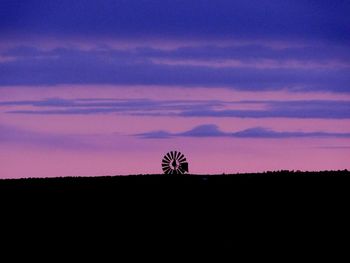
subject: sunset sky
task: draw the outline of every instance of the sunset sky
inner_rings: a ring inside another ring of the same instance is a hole
[[[313,170],[350,169],[350,1],[340,0],[142,0],[63,0],[59,1],[35,0],[0,0],[0,178],[116,175],[162,173],[161,160],[166,151],[179,150],[188,158],[190,173],[200,174],[207,173],[260,172],[268,170]]]

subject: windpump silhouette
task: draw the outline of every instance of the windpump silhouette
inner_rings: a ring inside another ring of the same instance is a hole
[[[167,174],[184,174],[189,172],[188,165],[188,164],[185,157],[181,152],[175,151],[171,151],[164,155],[164,156],[162,160],[162,168],[164,173]]]

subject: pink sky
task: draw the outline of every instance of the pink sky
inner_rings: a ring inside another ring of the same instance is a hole
[[[184,153],[188,159],[191,173],[200,174],[210,173],[257,172],[282,169],[299,170],[316,170],[349,169],[350,138],[327,137],[323,138],[207,138],[176,137],[164,139],[145,139],[132,135],[152,131],[163,130],[174,133],[184,132],[202,124],[216,124],[223,132],[236,132],[255,127],[264,127],[277,131],[321,132],[344,133],[350,132],[350,121],[346,119],[255,118],[156,116],[134,116],[116,113],[98,114],[47,115],[43,114],[12,114],[6,112],[18,109],[37,109],[33,106],[19,105],[2,105],[0,116],[1,125],[19,136],[2,141],[0,152],[1,167],[0,172],[2,178],[76,176],[121,175],[134,174],[161,173],[160,161],[167,151],[178,150]],[[242,92],[221,88],[216,89],[200,88],[188,90],[179,88],[134,86],[129,88],[113,86],[75,85],[66,85],[59,88],[33,87],[1,88],[2,101],[41,100],[49,98],[77,99],[84,98],[137,99],[178,100],[216,100],[227,101],[250,100],[272,100],[295,101],[302,99],[335,100],[350,100],[348,95],[330,94],[317,92],[309,93],[292,93],[287,91],[265,92]]]

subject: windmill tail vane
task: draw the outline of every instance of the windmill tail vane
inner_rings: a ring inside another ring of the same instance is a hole
[[[185,157],[181,152],[177,151],[171,151],[164,155],[164,156],[162,160],[162,169],[165,175],[166,174],[184,174],[189,172],[188,164],[186,159]]]

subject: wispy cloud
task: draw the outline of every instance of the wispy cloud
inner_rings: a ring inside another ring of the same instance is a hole
[[[147,114],[152,115],[156,114],[171,115],[178,114],[184,110],[191,110],[195,109],[202,110],[220,108],[224,107],[225,102],[217,100],[162,100],[140,99],[96,99],[92,98],[88,99],[72,99],[50,98],[41,100],[5,101],[0,102],[0,106],[14,107],[27,106],[34,107],[34,109],[28,110],[20,110],[14,109],[6,111],[9,113],[16,114],[29,114],[48,115],[59,114],[63,115],[88,114],[99,114],[118,113],[128,115]]]
[[[316,91],[349,92],[350,72],[350,55],[349,48],[327,46],[319,47],[307,47],[276,49],[262,45],[244,45],[227,47],[212,46],[184,47],[171,50],[164,50],[152,48],[116,49],[99,49],[83,50],[75,48],[57,48],[49,51],[31,47],[19,47],[4,51],[0,56],[11,59],[0,61],[0,86],[13,85],[32,85],[85,84],[158,85],[179,86],[188,87],[199,86],[214,87],[221,86],[233,89],[244,90],[279,90],[283,89],[296,90]],[[226,62],[231,60],[236,60],[236,65]],[[170,62],[164,64],[164,58]],[[222,62],[223,67],[216,67]],[[306,68],[301,65],[312,65]],[[302,66],[294,66],[295,63]],[[177,63],[180,58],[181,64]]]
[[[346,138],[350,138],[350,133],[340,133],[318,132],[310,132],[288,131],[276,131],[262,127],[257,127],[246,129],[241,131],[233,132],[224,132],[219,129],[218,126],[211,124],[207,124],[203,125],[197,126],[190,130],[178,133],[173,133],[165,131],[154,131],[143,133],[134,135],[146,139],[163,139],[175,137],[198,137],[196,138],[205,137],[220,137],[243,138],[269,138],[274,139],[291,138],[314,137],[325,137]]]
[[[316,148],[322,149],[341,150],[350,150],[350,146],[320,146]]]
[[[193,111],[184,111],[179,115],[189,117],[228,117],[251,118],[300,118],[305,119],[309,118],[326,119],[350,119],[350,101],[338,101],[314,100],[312,101],[300,100],[298,101],[266,101],[262,102],[256,101],[252,101],[249,103],[263,103],[266,105],[266,109],[260,110],[229,110],[225,109],[221,110],[215,110],[209,109],[205,111],[191,110]]]
[[[12,101],[4,101],[0,102],[0,106],[5,107],[5,112],[13,114],[59,115],[76,115],[99,114],[107,114],[116,113],[126,115],[151,116],[205,117],[227,118],[231,117],[242,118],[298,118],[305,119],[309,118],[324,119],[350,119],[350,101],[344,100],[304,100],[282,101],[272,100],[262,101],[256,100],[246,101],[202,100],[162,100],[140,99],[96,99],[92,98],[88,99],[72,99],[50,98],[51,99]],[[26,106],[30,106],[30,109],[22,109]]]
[[[84,140],[84,136],[74,135],[54,134],[38,132],[15,127],[11,126],[4,125],[0,125],[0,142],[3,144],[13,144],[19,145],[22,147],[27,146],[38,147],[42,147],[57,150],[93,150],[97,148],[94,145],[88,142],[88,140]]]

